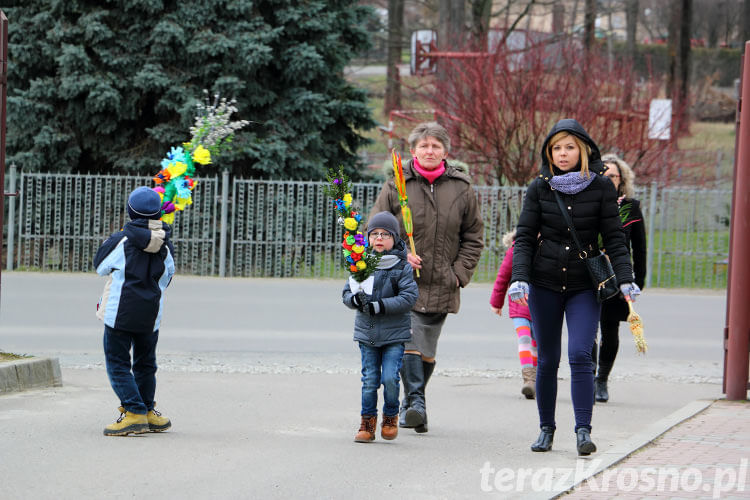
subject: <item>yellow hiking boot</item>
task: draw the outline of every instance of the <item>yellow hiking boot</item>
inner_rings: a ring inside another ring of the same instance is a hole
[[[160,412],[154,409],[148,412],[146,416],[147,418],[149,428],[148,431],[151,432],[161,432],[165,431],[171,427],[171,422],[168,418],[161,416]],[[118,409],[121,413],[125,413],[124,407],[120,406]]]
[[[148,412],[147,417],[148,424],[150,432],[161,432],[165,431],[171,427],[171,423],[169,419],[161,415],[161,413],[154,409],[153,409]]]
[[[116,422],[105,427],[103,434],[106,436],[127,436],[131,434],[140,434],[149,432],[149,425],[147,417],[145,414],[137,414],[126,411],[121,406],[119,409],[121,413],[120,416]]]

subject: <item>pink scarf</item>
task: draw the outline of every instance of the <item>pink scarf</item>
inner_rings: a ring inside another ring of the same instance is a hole
[[[438,167],[432,170],[427,170],[421,167],[416,157],[413,157],[413,166],[416,171],[421,175],[427,179],[431,184],[445,172],[445,163],[443,160]]]

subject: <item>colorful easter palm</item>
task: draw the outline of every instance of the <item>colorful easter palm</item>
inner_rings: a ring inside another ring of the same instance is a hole
[[[173,224],[176,213],[192,203],[192,192],[197,184],[195,178],[196,164],[205,165],[211,164],[211,154],[216,155],[230,143],[235,131],[247,125],[248,121],[230,121],[231,114],[237,111],[234,100],[219,99],[219,95],[215,93],[213,104],[208,99],[208,92],[204,90],[204,102],[199,104],[194,126],[190,128],[191,140],[181,146],[172,147],[161,163],[162,170],[152,178],[157,185],[154,189],[162,197],[162,213],[161,220],[169,224]]]
[[[401,158],[399,154],[392,148],[392,161],[394,173],[394,181],[398,194],[404,226],[409,242],[412,255],[416,255],[415,246],[413,236],[413,224],[411,211],[408,205],[408,199],[403,171]],[[420,275],[419,270],[415,270],[418,278]]]
[[[329,185],[324,188],[324,193],[332,198],[337,217],[338,224],[344,227],[345,231],[343,235],[342,252],[344,266],[350,273],[349,279],[351,291],[355,293],[361,290],[371,295],[374,282],[373,274],[381,257],[380,253],[368,251],[369,247],[368,237],[359,229],[364,226],[365,220],[354,205],[351,190],[351,183],[340,166],[337,172],[330,170],[327,178]]]

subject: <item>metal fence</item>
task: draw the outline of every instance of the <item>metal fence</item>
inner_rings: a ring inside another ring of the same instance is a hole
[[[649,254],[647,284],[662,287],[715,288],[726,287],[729,246],[729,227],[732,194],[731,190],[714,189],[710,190],[673,188],[661,189],[655,185],[636,191],[644,206],[644,215],[647,225],[647,238]]]
[[[17,268],[46,271],[93,271],[92,259],[96,251],[106,237],[121,228],[127,219],[126,206],[127,196],[134,188],[152,182],[148,177],[122,176],[21,173],[18,185],[14,185],[16,173],[12,167],[9,177],[10,190],[19,192],[18,197],[7,199],[7,269]],[[216,211],[218,203],[216,178],[199,178],[194,194],[194,203],[177,217],[173,229],[173,243],[180,251],[176,252],[175,263],[181,272],[205,275],[215,274],[217,267],[216,249],[217,233]]]
[[[200,179],[193,196],[193,205],[177,215],[173,229],[177,270],[188,274],[255,277],[303,277],[344,278],[340,250],[341,227],[336,224],[332,202],[323,193],[323,182],[232,180],[225,176],[222,183],[216,177]],[[122,227],[126,219],[125,207],[127,194],[138,185],[151,184],[147,177],[22,173],[16,182],[16,170],[11,166],[8,190],[20,192],[18,198],[7,198],[7,267],[47,271],[92,271],[92,256],[105,237]],[[638,189],[637,197],[641,200],[646,221],[649,251],[647,286],[713,288],[726,287],[731,190],[661,189],[653,185]],[[474,280],[493,281],[505,252],[501,240],[504,233],[514,227],[521,209],[525,187],[477,186],[475,190],[485,224],[485,247]],[[356,204],[367,214],[382,185],[356,183],[352,193]]]
[[[259,181],[236,179],[233,183],[231,202],[231,212],[229,274],[233,276],[306,277],[333,277],[346,275],[341,271],[341,257],[340,244],[342,231],[336,220],[332,202],[324,193],[325,184],[321,182],[307,182]],[[353,184],[353,197],[357,206],[369,208],[373,205],[381,184]]]

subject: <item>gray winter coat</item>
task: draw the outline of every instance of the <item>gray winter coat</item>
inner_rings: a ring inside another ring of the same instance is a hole
[[[394,343],[406,342],[411,339],[411,322],[410,311],[418,299],[418,287],[414,280],[412,267],[406,261],[406,248],[403,240],[399,240],[391,250],[383,254],[399,256],[399,260],[387,269],[377,269],[374,273],[374,283],[371,301],[378,302],[382,311],[374,315],[357,310],[355,318],[354,331],[354,340],[376,347]],[[354,296],[347,281],[342,293],[342,301],[349,308],[356,309],[352,300]]]

